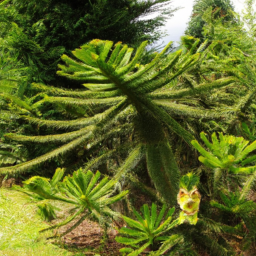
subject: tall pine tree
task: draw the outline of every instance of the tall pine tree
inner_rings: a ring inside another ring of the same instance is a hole
[[[224,22],[230,21],[230,20],[234,19],[234,17],[232,13],[233,10],[234,12],[234,8],[230,0],[195,0],[191,17],[190,21],[189,21],[187,30],[185,32],[186,35],[190,35],[194,37],[202,39],[204,38],[203,33],[203,28],[206,22],[204,21],[202,17],[206,10],[212,7],[212,18],[218,18],[222,17]]]

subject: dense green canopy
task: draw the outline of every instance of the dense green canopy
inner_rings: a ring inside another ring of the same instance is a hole
[[[13,0],[11,1],[2,1],[0,8],[0,21],[1,25],[4,29],[0,32],[0,36],[7,40],[8,46],[14,48],[19,54],[19,58],[23,60],[26,65],[34,65],[32,73],[34,81],[48,81],[53,80],[56,72],[56,65],[61,55],[95,38],[111,40],[116,42],[121,41],[130,45],[138,46],[142,41],[147,40],[150,42],[154,42],[160,38],[162,34],[159,29],[165,24],[166,19],[171,17],[174,10],[170,6],[170,0],[149,0],[145,1],[129,0],[93,0],[89,1],[79,0],[66,1],[60,0],[47,0],[43,1],[33,0]],[[152,18],[140,20],[149,14],[158,14]]]

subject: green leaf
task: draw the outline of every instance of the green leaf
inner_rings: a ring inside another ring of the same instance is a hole
[[[142,253],[150,244],[150,242],[149,242],[145,244],[138,249],[127,255],[128,256],[136,256],[141,254],[139,253]]]
[[[111,41],[105,41],[104,46],[104,48],[101,52],[99,56],[103,61],[105,61],[108,55],[111,48],[112,48],[113,42]]]
[[[125,66],[121,68],[117,69],[117,72],[118,76],[121,76],[127,73],[133,69],[137,63],[137,62],[142,55],[145,48],[147,44],[147,41],[145,41],[142,43],[141,44],[137,50],[135,55],[131,61]]]
[[[152,233],[155,235],[157,235],[162,231],[168,226],[172,219],[172,217],[168,217],[157,229]]]
[[[151,216],[150,229],[153,229],[155,227],[155,223],[157,218],[157,208],[156,204],[153,203],[151,207]]]
[[[125,216],[123,216],[123,218],[125,221],[130,227],[138,229],[142,231],[146,231],[145,230],[144,226],[140,223],[132,219]]]
[[[149,208],[147,204],[144,204],[142,208],[142,213],[143,211],[144,219],[146,220],[147,226],[145,227],[149,228],[151,225],[151,220],[150,215]]]
[[[243,160],[247,155],[256,149],[256,141],[254,141],[254,142],[250,144],[250,145],[246,147],[240,155],[239,160]]]
[[[160,224],[164,216],[167,206],[164,204],[158,216],[154,227],[157,228],[158,228],[158,227]]]
[[[123,248],[119,250],[119,252],[124,253],[129,253],[135,251],[131,248]]]
[[[144,236],[147,237],[144,232],[141,232],[137,230],[130,229],[130,228],[123,227],[119,230],[119,234],[122,234],[131,236],[140,237]]]
[[[64,175],[65,170],[62,168],[57,168],[50,182],[51,186],[54,187],[56,186],[58,182],[60,182]]]
[[[115,61],[117,57],[118,55],[119,57],[120,50],[122,46],[121,42],[119,42],[115,44],[115,48],[112,53],[107,63],[107,64],[112,65]]]
[[[109,205],[114,203],[124,198],[124,196],[128,194],[130,192],[128,190],[120,192],[118,195],[112,197],[105,200],[101,200],[103,201],[105,205]]]
[[[167,251],[168,250],[169,250],[174,246],[179,243],[183,242],[184,240],[183,236],[179,235],[173,235],[169,237],[169,239],[164,242],[159,249],[154,255],[157,256],[161,255]]]
[[[98,170],[95,175],[94,175],[90,181],[90,182],[87,187],[85,194],[85,195],[89,195],[93,187],[94,187],[101,175],[101,174]]]
[[[135,239],[134,238],[120,237],[118,236],[114,239],[119,243],[121,243],[127,245],[135,245],[145,240],[147,239],[145,238],[144,237]]]
[[[89,194],[92,198],[96,199],[98,198],[93,197],[97,192],[101,190],[101,188],[107,184],[109,180],[108,181],[108,177],[104,177],[91,191]]]

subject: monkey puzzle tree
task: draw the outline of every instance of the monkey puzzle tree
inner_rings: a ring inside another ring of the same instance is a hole
[[[179,171],[170,144],[170,131],[178,135],[189,145],[193,137],[175,118],[186,116],[198,118],[216,118],[225,115],[225,111],[211,111],[183,103],[193,96],[202,94],[218,88],[223,87],[235,82],[234,77],[226,77],[207,83],[198,84],[192,88],[186,88],[181,84],[177,84],[177,78],[199,62],[201,48],[195,53],[179,51],[167,54],[170,44],[149,63],[144,66],[139,64],[146,42],[142,43],[134,55],[132,55],[133,49],[119,42],[112,48],[113,42],[109,41],[94,40],[73,51],[74,59],[63,54],[62,59],[66,65],[59,65],[60,70],[58,74],[81,83],[88,90],[68,90],[37,84],[33,84],[36,89],[43,91],[31,100],[35,101],[31,108],[39,110],[46,104],[54,106],[61,106],[67,110],[72,108],[83,113],[84,117],[74,119],[68,120],[46,120],[29,116],[22,117],[32,123],[55,130],[54,134],[41,136],[30,136],[7,134],[6,137],[16,141],[24,142],[64,144],[47,153],[25,163],[10,167],[0,169],[1,173],[9,173],[13,174],[23,172],[51,159],[82,146],[83,150],[92,152],[109,139],[120,141],[112,149],[94,156],[86,165],[85,170],[94,167],[119,155],[127,157],[115,173],[115,178],[119,178],[132,169],[145,157],[146,161],[148,172],[156,188],[168,203],[173,202],[176,198],[179,180]],[[63,132],[57,132],[60,128]]]

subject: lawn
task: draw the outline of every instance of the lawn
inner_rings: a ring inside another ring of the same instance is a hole
[[[29,198],[19,192],[8,189],[2,188],[0,190],[0,255],[13,256],[31,256],[38,255],[36,256],[69,255],[73,254],[54,245],[47,241],[46,237],[50,235],[49,232],[44,234],[39,233],[40,230],[48,226],[45,222],[44,223],[36,213],[37,209],[35,205],[29,202]]]

